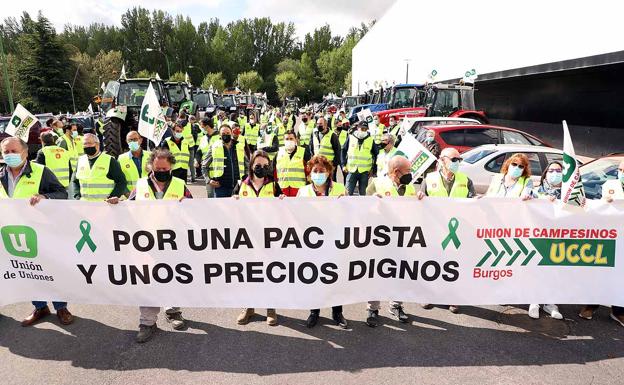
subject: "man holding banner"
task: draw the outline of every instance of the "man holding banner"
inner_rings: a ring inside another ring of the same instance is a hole
[[[3,140],[0,144],[2,154],[5,164],[0,166],[0,199],[29,199],[29,203],[34,206],[43,199],[67,199],[68,193],[49,168],[27,160],[28,146],[24,141],[17,137],[10,137]],[[46,301],[32,301],[36,309],[22,321],[22,326],[30,326],[51,313]],[[62,325],[70,325],[74,319],[72,315],[67,309],[67,302],[52,302]],[[23,249],[21,237],[18,246],[16,237],[12,237],[13,249]]]
[[[438,172],[431,172],[427,174],[420,190],[417,195],[419,200],[426,196],[453,198],[474,198],[475,192],[473,182],[464,174],[458,171],[459,166],[461,159],[459,152],[454,148],[449,147],[443,150],[438,161]],[[452,313],[459,313],[459,306],[450,304],[449,309]],[[432,304],[422,304],[423,309],[432,309]]]

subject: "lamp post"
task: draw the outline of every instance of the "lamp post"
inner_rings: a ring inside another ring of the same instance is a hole
[[[405,83],[408,84],[409,82],[408,83],[409,69],[409,65],[410,59],[405,59],[406,65],[406,78]]]
[[[63,83],[68,85],[70,89],[72,98],[73,107],[74,115],[76,112],[76,107],[74,98],[73,85],[66,81]]]
[[[202,75],[202,83],[205,76],[205,72],[199,67],[191,65],[189,65],[188,68],[191,69],[196,69],[200,71]]]
[[[149,52],[157,52],[161,53],[164,57],[166,62],[167,68],[168,78],[171,78],[170,67],[167,55],[163,52],[159,50],[152,48],[146,48],[146,51]]]

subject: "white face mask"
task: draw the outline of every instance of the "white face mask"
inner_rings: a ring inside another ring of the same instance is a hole
[[[285,140],[284,144],[286,151],[290,152],[289,153],[293,152],[296,147],[296,142],[292,140]]]

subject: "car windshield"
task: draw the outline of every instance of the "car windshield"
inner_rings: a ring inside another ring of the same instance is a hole
[[[357,105],[357,97],[347,97],[346,100],[346,104],[345,102],[346,107],[353,107]]]
[[[492,149],[485,149],[475,148],[464,153],[462,156],[463,161],[470,164],[473,164],[484,158],[489,155],[496,152],[496,150]]]
[[[412,107],[414,104],[414,100],[418,94],[418,90],[414,88],[395,88],[395,93],[392,105],[392,108],[401,108]]]
[[[197,104],[200,107],[204,108],[211,104],[211,101],[210,94],[206,93],[195,94],[194,100]]]
[[[617,177],[619,163],[623,159],[618,157],[606,157],[593,161],[581,167],[580,166],[581,178],[586,195],[590,199],[600,199],[602,196],[602,184],[609,179],[616,179]]]
[[[178,103],[182,102],[185,98],[186,96],[184,90],[181,85],[170,85],[167,87],[167,91],[170,99],[172,103]]]
[[[124,82],[119,84],[119,89],[118,94],[117,103],[121,105],[134,106],[141,106],[148,87],[150,82],[146,81],[144,82]]]
[[[223,106],[227,108],[235,106],[237,104],[235,104],[233,96],[224,96],[223,99]]]

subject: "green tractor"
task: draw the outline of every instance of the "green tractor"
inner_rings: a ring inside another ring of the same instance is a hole
[[[167,82],[163,84],[168,97],[171,103],[170,105],[173,109],[174,113],[178,114],[181,111],[185,110],[190,115],[196,115],[197,111],[197,103],[194,102],[193,97],[193,91],[191,86],[185,82]]]

